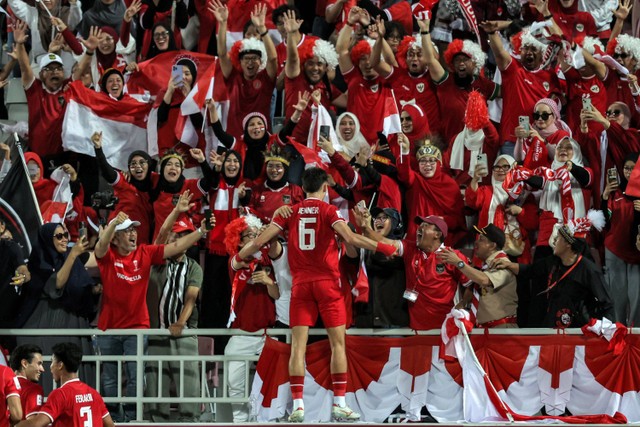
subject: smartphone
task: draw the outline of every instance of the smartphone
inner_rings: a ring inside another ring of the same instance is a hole
[[[529,122],[530,124],[529,117],[527,116],[519,116],[519,125],[522,126],[528,133],[530,130],[530,129]]]
[[[330,139],[330,126],[326,125],[321,125],[320,128],[319,133],[320,137],[322,137],[328,140]]]
[[[609,183],[617,183],[618,179],[617,170],[614,168],[612,168],[607,170],[607,179]]]
[[[204,212],[206,221],[205,222],[205,226],[206,230],[211,230],[210,225],[210,221],[212,216],[212,212],[211,209],[205,209]]]
[[[172,68],[172,78],[176,83],[177,81],[176,87],[180,87],[183,86],[183,71],[182,66],[178,65],[173,65]]]
[[[583,97],[582,100],[582,109],[585,110],[593,110],[592,103],[592,101],[590,97]]]
[[[363,215],[367,212],[367,208],[366,203],[364,200],[360,200],[357,204],[357,206],[359,210]]]
[[[482,164],[488,173],[488,165],[487,154],[485,153],[481,153],[477,155],[477,162],[478,164]]]
[[[86,237],[87,233],[86,223],[84,222],[80,222],[79,230],[79,234],[78,241],[81,241]]]
[[[174,194],[172,197],[172,202],[171,202],[173,206],[177,206],[178,203],[180,198],[180,194]]]

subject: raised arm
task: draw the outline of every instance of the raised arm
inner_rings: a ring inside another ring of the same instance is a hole
[[[630,0],[619,0],[619,5],[617,10],[612,10],[612,12],[616,18],[615,24],[612,29],[609,41],[614,40],[622,31],[624,23],[629,14],[631,9],[633,5]]]
[[[205,218],[202,220],[200,228],[170,244],[164,245],[163,259],[171,258],[184,252],[200,240],[208,231],[212,230],[215,224],[215,216],[211,215],[211,221],[208,225]]]
[[[195,206],[195,203],[190,203],[192,196],[191,191],[187,190],[180,195],[178,202],[174,208],[165,220],[154,243],[156,245],[161,245],[166,244],[170,233],[174,225],[180,214],[185,213]]]
[[[91,27],[89,36],[86,40],[84,39],[80,39],[86,50],[81,59],[76,70],[73,75],[73,80],[80,80],[82,76],[85,72],[89,70],[90,65],[96,50],[99,44],[99,40],[103,33],[102,32],[99,27]]]
[[[18,20],[14,26],[14,40],[15,42],[13,52],[8,55],[10,56],[18,61],[20,67],[22,78],[22,82],[24,89],[34,81],[34,75],[24,44],[27,40],[29,36],[25,33],[28,27],[26,23]]]
[[[420,32],[422,40],[423,51],[431,78],[436,82],[439,82],[445,76],[445,69],[443,68],[435,54],[432,44],[429,30],[430,24],[430,20],[426,19],[427,20],[419,20],[418,23],[420,28]]]
[[[393,255],[398,250],[394,245],[375,241],[361,235],[352,232],[348,225],[344,221],[336,222],[333,227],[334,229],[346,243],[356,247],[376,252],[380,252],[387,256]]]
[[[60,269],[56,272],[56,289],[60,290],[65,286],[69,278],[70,273],[74,263],[77,258],[82,254],[89,250],[89,243],[86,236],[84,236],[80,239],[79,239],[69,251],[67,258]]]
[[[349,52],[349,48],[351,39],[351,35],[353,31],[353,25],[359,20],[359,8],[354,7],[350,9],[347,21],[339,34],[336,43],[336,50],[338,54],[338,61],[340,68],[343,73],[353,69],[354,65]]]
[[[275,224],[272,223],[251,242],[243,247],[238,254],[239,258],[244,261],[250,261],[255,253],[259,251],[262,247],[278,235],[282,230]]]
[[[224,77],[228,78],[232,71],[232,64],[228,53],[226,43],[227,24],[229,13],[227,6],[223,4],[218,0],[212,0],[208,5],[208,10],[213,13],[218,23],[217,48],[220,66]]]
[[[296,36],[299,32],[300,27],[303,21],[296,19],[295,12],[289,9],[284,16],[284,27],[287,34],[287,57],[285,67],[285,73],[286,77],[292,79],[297,77],[301,72],[300,68],[301,66],[297,46],[297,41]]]
[[[265,3],[261,5],[257,4],[251,14],[251,20],[260,35],[265,47],[267,55],[266,71],[270,79],[274,80],[277,76],[277,70],[278,66],[277,59],[277,53],[273,42],[266,26],[266,19],[267,7]]]
[[[499,29],[499,21],[486,21],[479,24],[488,35],[490,46],[495,58],[498,68],[502,71],[504,71],[510,63],[512,58],[508,52],[504,48],[502,42],[498,33]]]
[[[586,63],[590,65],[593,69],[598,79],[602,80],[606,77],[607,71],[606,65],[593,57],[589,52],[583,49],[583,55]]]
[[[124,222],[124,221],[130,217],[126,213],[121,211],[107,226],[104,230],[98,241],[95,246],[94,250],[94,254],[97,259],[100,259],[104,257],[108,251],[110,243],[114,236],[116,227]]]
[[[348,0],[338,0],[332,5],[327,7],[325,13],[325,18],[327,23],[331,24],[335,23],[342,12],[344,7],[344,3]]]
[[[384,78],[390,75],[393,69],[391,64],[381,60],[382,51],[390,48],[384,39],[385,29],[384,23],[379,16],[376,19],[376,27],[378,34],[378,36],[374,44],[370,58],[370,64],[380,76]]]

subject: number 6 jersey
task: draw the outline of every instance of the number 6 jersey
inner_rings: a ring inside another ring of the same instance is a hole
[[[103,424],[103,418],[109,415],[103,400],[96,390],[85,384],[76,378],[65,382],[61,387],[54,390],[49,395],[45,404],[39,412],[45,414],[51,419],[53,426],[76,427],[101,427]]]
[[[340,276],[338,267],[339,257],[338,245],[333,227],[337,222],[345,221],[336,207],[318,199],[309,198],[291,207],[294,213],[288,218],[278,217],[273,220],[273,224],[284,230],[289,229],[288,248],[288,258],[292,276],[292,285],[323,280],[339,280]]]

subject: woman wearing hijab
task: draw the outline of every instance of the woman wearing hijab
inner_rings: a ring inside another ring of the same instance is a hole
[[[343,112],[337,119],[337,133],[338,141],[343,148],[342,152],[346,155],[347,160],[351,159],[364,147],[369,149],[370,145],[360,131],[360,123],[357,117],[353,114],[349,112]]]
[[[259,112],[251,112],[242,119],[243,135],[229,135],[222,127],[213,100],[207,100],[210,122],[215,135],[225,148],[237,151],[242,158],[243,168],[242,173],[243,179],[252,182],[263,176],[265,171],[265,151],[275,143],[281,146],[286,145],[295,128],[308,104],[310,95],[306,92],[298,94],[298,103],[293,106],[294,112],[278,134],[270,134],[267,129],[267,118]]]
[[[517,139],[514,151],[514,157],[519,162],[524,162],[524,166],[531,169],[540,166],[548,167],[550,162],[554,159],[555,151],[558,144],[563,140],[572,136],[568,126],[561,120],[557,102],[549,98],[543,98],[536,103],[532,115],[533,119],[533,123],[529,125],[530,129],[528,130],[522,125],[516,127],[515,132]]]
[[[638,151],[627,155],[624,160],[622,173],[619,178],[615,180],[607,178],[607,182],[603,193],[600,207],[607,221],[608,231],[605,238],[605,255],[607,291],[612,299],[615,317],[613,321],[622,323],[626,325],[640,324],[640,292],[638,286],[640,282],[640,252],[635,250],[637,227],[640,222],[640,200],[626,195],[625,190],[639,156]]]
[[[405,104],[402,108],[400,115],[402,133],[407,137],[410,143],[411,162],[411,166],[414,170],[418,170],[418,166],[414,156],[418,148],[426,144],[430,143],[427,137],[430,133],[428,119],[426,114],[420,106],[411,104]],[[398,134],[391,136],[388,144],[391,151],[395,158],[399,158],[400,154],[399,144],[392,140],[396,138]]]
[[[148,59],[158,54],[156,53],[151,56],[154,42],[158,43],[157,34],[157,27],[159,23],[163,23],[164,31],[168,32],[164,36],[166,41],[170,37],[176,49],[182,49],[181,29],[186,28],[189,18],[186,3],[181,0],[175,1],[175,9],[173,0],[144,0],[141,9],[140,21],[141,27],[144,31],[143,42],[141,57]],[[173,31],[167,23],[175,21],[175,28]]]
[[[146,152],[138,150],[131,153],[128,159],[129,173],[129,180],[123,173],[116,170],[108,163],[101,146],[102,142],[102,133],[95,132],[92,136],[91,140],[94,146],[96,158],[101,175],[113,188],[115,197],[119,198],[118,211],[125,211],[132,220],[140,223],[138,231],[138,244],[149,244],[151,240],[151,233],[153,218],[153,212],[149,193],[158,181],[159,175],[152,171],[152,159]],[[117,211],[113,211],[109,220],[115,218]]]
[[[24,299],[17,322],[17,326],[32,329],[88,329],[96,313],[97,303],[95,295],[101,292],[100,285],[96,285],[87,272],[80,257],[88,251],[89,245],[85,237],[69,249],[69,233],[61,223],[48,223],[41,226],[29,259],[29,268],[32,280],[23,286]],[[90,343],[87,337],[43,337],[38,340],[33,337],[18,337],[18,344],[28,343],[37,344],[46,352],[50,352],[53,345],[61,341],[75,341],[83,350],[84,354],[92,354]],[[45,392],[52,387],[51,375],[42,382]],[[92,382],[95,376],[83,376],[86,381]],[[91,371],[83,371],[83,375],[87,374]],[[45,368],[45,373],[50,372]]]
[[[203,122],[203,116],[199,112],[191,115],[187,118],[183,117],[180,111],[181,104],[189,93],[197,79],[197,68],[195,64],[192,60],[184,58],[177,61],[175,65],[182,67],[182,76],[181,80],[174,79],[174,75],[172,74],[169,81],[168,86],[161,99],[157,113],[157,125],[158,133],[157,137],[158,147],[158,152],[162,155],[166,152],[172,150],[180,152],[186,152],[192,147],[180,141],[177,136],[176,127],[185,126],[181,121],[186,119],[190,121],[197,134],[198,139],[195,147],[203,151],[206,147],[206,141],[204,135],[201,131]],[[186,168],[197,168],[198,164],[192,158],[187,158],[185,164]],[[195,176],[199,176],[198,171]]]
[[[120,32],[127,7],[123,1],[105,0],[96,0],[90,8],[82,15],[82,21],[76,30],[82,37],[87,38],[91,27],[109,27],[113,29],[118,33]],[[139,0],[133,2],[139,4]]]
[[[465,192],[465,204],[472,209],[479,211],[478,228],[483,228],[489,224],[494,224],[508,235],[512,241],[517,242],[517,249],[506,247],[505,252],[520,263],[531,263],[531,246],[528,232],[534,232],[538,225],[538,209],[533,196],[528,193],[524,194],[515,201],[511,199],[503,187],[503,183],[509,171],[516,162],[513,157],[504,154],[499,156],[493,164],[491,176],[491,184],[479,186],[479,181],[488,173],[482,164],[476,165],[474,176]]]

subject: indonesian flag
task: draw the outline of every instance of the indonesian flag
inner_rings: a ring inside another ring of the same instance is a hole
[[[55,189],[51,200],[46,201],[41,207],[43,220],[44,223],[56,222],[60,223],[64,222],[65,217],[68,211],[71,209],[73,196],[70,187],[70,176],[59,167],[51,173],[50,179],[58,183]]]
[[[290,144],[297,150],[300,155],[302,155],[305,162],[307,168],[314,166],[327,170],[328,166],[320,156],[316,150],[307,147],[306,145],[299,143],[292,138],[288,137],[289,144]]]
[[[214,91],[216,67],[209,67],[206,71],[205,75],[199,76],[197,81],[192,89],[181,105],[181,117],[176,127],[177,132],[182,129],[181,133],[176,135],[180,141],[192,147],[196,147],[199,138],[196,130],[189,119],[189,115],[200,113],[203,117],[203,127],[207,127],[208,119],[207,109],[205,103],[206,99],[214,99]]]
[[[640,162],[637,162],[635,165],[633,170],[631,174],[625,190],[625,194],[634,197],[640,197]]]
[[[364,250],[361,250],[360,264],[358,273],[356,281],[352,288],[352,293],[355,298],[354,302],[369,303],[369,287],[368,274],[365,266],[364,259]]]
[[[473,31],[476,35],[478,43],[481,43],[478,27],[477,21],[470,0],[458,0],[460,7],[469,26]]]
[[[382,133],[387,137],[391,134],[401,133],[402,131],[400,119],[400,116],[394,96],[390,97],[387,97],[384,102],[385,102],[383,112],[383,129]]]
[[[140,102],[130,97],[125,97],[119,101],[106,95],[87,88],[79,80],[69,84],[69,89],[63,93],[67,103],[67,107],[63,121],[62,130],[63,149],[95,157],[95,150],[90,138],[94,132],[102,132],[102,146],[104,154],[111,165],[119,169],[126,170],[128,157],[130,153],[136,150],[146,150],[146,123],[151,106]]]
[[[329,130],[330,141],[336,151],[342,151],[342,147],[338,140],[337,135],[333,126],[332,118],[326,108],[322,105],[318,105],[316,112],[312,113],[312,120],[309,131],[307,143],[307,147],[318,152],[321,159],[326,165],[330,164],[330,160],[327,154],[324,150],[320,150],[317,145],[319,138],[321,126],[328,126]]]

